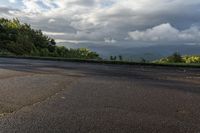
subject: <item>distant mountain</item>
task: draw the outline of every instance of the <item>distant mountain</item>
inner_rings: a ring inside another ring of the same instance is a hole
[[[143,58],[150,61],[162,58],[163,57],[170,55],[175,52],[178,52],[183,55],[200,55],[200,45],[183,45],[179,44],[173,45],[172,44],[168,45],[156,45],[150,46],[134,47],[128,46],[130,47],[123,47],[122,48],[123,44],[120,48],[119,44],[118,46],[114,46],[114,44],[110,45],[104,45],[98,44],[100,45],[94,44],[88,44],[80,43],[82,44],[66,43],[61,43],[57,45],[63,45],[68,48],[80,48],[85,47],[83,48],[88,48],[100,54],[103,58],[107,59],[112,55],[117,55],[115,56],[122,55],[125,59],[130,60],[132,60],[137,61],[142,59]]]

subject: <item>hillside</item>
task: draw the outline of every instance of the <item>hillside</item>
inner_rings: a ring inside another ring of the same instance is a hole
[[[47,36],[43,34],[41,30],[38,30],[32,29],[30,25],[20,23],[18,19],[8,20],[9,19],[0,18],[0,54],[7,55],[13,55],[34,56],[38,56],[59,57],[71,58],[92,59],[99,59],[99,55],[95,52],[93,52],[88,49],[84,48],[72,49],[68,49],[64,47],[62,47],[56,46],[56,43],[54,39]]]

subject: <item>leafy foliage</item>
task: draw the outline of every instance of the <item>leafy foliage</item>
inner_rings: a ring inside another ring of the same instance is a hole
[[[183,56],[183,59],[185,63],[200,63],[200,56],[190,56],[186,55],[188,56]]]
[[[68,49],[64,47],[60,47],[56,46],[56,44],[55,40],[47,36],[43,35],[42,31],[40,30],[36,30],[32,29],[30,25],[20,23],[18,19],[9,20],[7,19],[1,18],[0,21],[0,53],[6,54],[18,55],[39,56],[60,57],[72,58],[91,59],[99,59],[99,55],[96,53],[84,48],[76,49]]]
[[[189,56],[190,55],[182,56],[178,53],[174,53],[174,54],[168,57],[160,59],[161,60],[155,61],[158,63],[200,63],[200,56],[196,55],[195,57],[195,55]]]

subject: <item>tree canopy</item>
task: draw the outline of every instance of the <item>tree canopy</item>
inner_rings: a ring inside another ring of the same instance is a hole
[[[32,29],[30,25],[25,23],[19,23],[21,22],[17,19],[9,20],[10,19],[0,18],[0,52],[6,54],[17,55],[38,56],[62,57],[71,58],[92,59],[99,59],[99,55],[95,52],[90,51],[90,50],[85,48],[73,49],[68,49],[64,47],[62,47],[56,46],[56,43],[54,39],[47,36],[43,34],[41,30],[38,30]]]

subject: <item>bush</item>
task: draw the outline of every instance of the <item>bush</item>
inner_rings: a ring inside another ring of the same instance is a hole
[[[183,61],[182,56],[177,52],[172,55],[168,57],[167,56],[167,61],[170,63],[182,63]]]
[[[174,54],[168,57],[160,59],[160,60],[154,62],[159,63],[200,63],[200,56],[195,55],[191,56],[187,55],[188,56],[181,56],[180,54],[176,53],[174,53]]]
[[[184,56],[183,59],[185,63],[200,63],[200,56]]]

